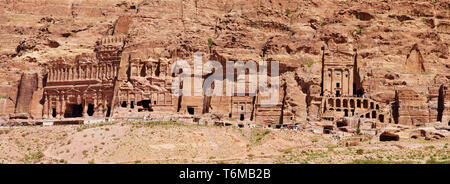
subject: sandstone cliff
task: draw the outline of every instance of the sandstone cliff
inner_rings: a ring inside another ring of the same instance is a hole
[[[107,0],[103,1],[79,0],[68,1],[56,0],[35,1],[31,0],[0,0],[0,72],[1,76],[0,81],[0,114],[5,115],[14,112],[22,72],[42,74],[44,68],[52,59],[70,59],[81,53],[92,53],[97,40],[103,36],[119,32],[127,34],[131,41],[124,50],[131,51],[135,50],[156,58],[179,59],[191,58],[194,52],[203,52],[215,59],[239,61],[260,60],[275,60],[281,62],[282,78],[288,82],[286,104],[286,110],[294,114],[302,121],[312,114],[308,109],[310,98],[320,90],[320,65],[323,55],[326,60],[356,60],[359,69],[358,84],[366,94],[379,101],[392,102],[396,97],[395,91],[399,89],[409,89],[420,95],[419,106],[430,108],[439,103],[432,99],[433,91],[430,87],[449,83],[450,61],[449,56],[450,34],[450,2],[442,0],[421,0],[412,2],[407,0],[335,1],[311,0],[307,1],[281,0],[214,0],[161,0],[151,1],[141,0],[119,1]],[[118,17],[129,15],[129,23],[117,22]],[[214,41],[210,49],[208,46],[208,38]]]

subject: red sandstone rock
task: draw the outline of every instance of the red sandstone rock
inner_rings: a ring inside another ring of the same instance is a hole
[[[118,3],[114,1],[72,3],[58,0],[44,2],[27,0],[18,2],[3,0],[0,7],[3,17],[0,31],[2,46],[0,53],[1,74],[0,83],[0,117],[7,119],[13,114],[27,113],[30,119],[57,117],[67,117],[92,114],[94,118],[116,117],[148,116],[149,111],[188,115],[192,112],[196,115],[215,113],[240,121],[255,122],[262,125],[300,123],[310,121],[346,117],[363,129],[380,128],[379,124],[394,123],[420,126],[436,122],[448,124],[450,120],[449,60],[450,26],[448,12],[448,2],[438,0],[435,5],[426,1],[365,2],[305,1],[263,1],[253,2],[237,0],[224,3],[203,0],[195,9],[193,1],[166,1]],[[256,60],[280,61],[281,78],[286,84],[285,92],[280,93],[280,101],[275,108],[255,107],[254,99],[249,97],[235,98],[173,97],[168,92],[171,85],[170,65],[177,59],[191,59],[195,52],[203,52],[205,59],[244,61]],[[21,75],[34,75],[38,82],[20,84]],[[208,47],[208,38],[213,39],[213,46]],[[364,99],[351,97],[364,94]],[[286,15],[286,9],[290,9],[291,15]]]

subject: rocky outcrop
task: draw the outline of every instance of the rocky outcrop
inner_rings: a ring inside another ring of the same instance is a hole
[[[15,73],[20,76],[21,72],[36,73],[40,78],[45,79],[44,68],[54,64],[49,62],[55,60],[70,60],[82,53],[93,53],[96,43],[101,37],[121,34],[130,39],[123,51],[165,60],[189,59],[196,52],[204,52],[209,58],[221,61],[248,61],[255,60],[280,61],[282,79],[286,81],[286,93],[283,106],[287,114],[293,114],[292,123],[296,123],[311,120],[318,120],[320,112],[321,78],[321,64],[325,61],[353,61],[357,64],[355,80],[355,94],[363,94],[377,101],[389,104],[398,102],[393,113],[398,123],[413,124],[423,124],[437,121],[448,122],[448,87],[441,86],[448,82],[449,64],[450,22],[448,12],[449,3],[445,1],[381,1],[360,2],[352,1],[283,1],[279,0],[255,1],[236,0],[223,2],[211,1],[117,1],[109,0],[98,2],[70,2],[51,0],[45,2],[28,0],[20,1],[1,0],[2,23],[0,31],[2,47],[0,51],[0,72],[4,74]],[[5,109],[2,114],[13,113],[17,104],[15,95],[11,94],[12,100],[3,97]],[[10,82],[15,85],[4,85],[9,91],[19,91],[18,79],[0,78],[0,83],[6,84]],[[39,97],[33,97],[32,106],[39,105]],[[435,76],[448,79],[434,82]],[[411,94],[421,99],[410,98]],[[210,46],[208,40],[213,41]]]

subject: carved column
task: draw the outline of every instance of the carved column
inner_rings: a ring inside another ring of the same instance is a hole
[[[329,82],[330,86],[330,92],[333,96],[335,94],[334,89],[334,85],[333,87],[334,82],[334,78],[335,72],[334,74],[334,70],[332,67],[331,71],[330,84]]]
[[[85,66],[80,66],[80,70],[79,68],[80,72],[79,70],[80,74],[80,78],[81,80],[85,79],[86,75],[85,77]]]
[[[55,67],[53,70],[53,81],[57,81],[57,74],[58,76],[57,70]]]
[[[48,118],[49,104],[49,100],[47,92],[45,92],[44,95],[44,99],[43,114],[43,119],[47,119]]]
[[[113,65],[114,70],[113,68],[114,71],[113,76],[116,77],[117,76],[117,72],[118,72],[116,64]]]
[[[73,69],[73,80],[77,80],[78,78],[78,74],[76,66],[73,66],[72,71]]]
[[[56,98],[56,118],[59,119],[61,118],[60,114],[61,110],[61,97],[59,93],[58,96]]]
[[[78,68],[78,72],[77,70],[78,74],[78,79],[82,80],[80,79],[82,79],[82,75],[81,71],[82,73],[81,67],[79,64]]]
[[[61,104],[61,108],[60,117],[63,118],[64,118],[65,109],[66,107],[66,96],[64,92],[61,96],[62,100],[61,98],[62,101]]]
[[[88,107],[87,98],[86,94],[84,95],[83,108],[83,112],[82,116],[84,117],[88,117],[87,112]]]
[[[103,70],[103,77],[104,79],[108,79],[108,65],[106,64],[102,67],[104,67]]]
[[[48,70],[48,74],[47,78],[48,82],[51,82],[52,81],[53,73],[52,75],[52,70],[50,67]]]
[[[91,63],[90,68],[90,78],[93,79],[94,77],[94,72],[95,74],[94,67]]]
[[[111,78],[112,68],[110,64],[107,65],[108,69],[108,72],[107,73],[108,77],[106,78],[110,79]]]
[[[58,78],[59,72],[58,68],[55,68],[54,71],[54,81],[58,81]]]
[[[127,109],[130,109],[130,105],[131,107],[130,102],[130,95],[128,89],[127,91]]]
[[[349,93],[350,95],[354,95],[353,92],[354,88],[353,90],[354,79],[353,72],[352,73],[353,69],[351,67],[349,71],[348,70],[349,78],[349,86],[350,84]]]
[[[99,66],[97,65],[95,66],[96,72],[95,76],[97,76],[94,78],[99,79]]]
[[[62,81],[66,81],[67,80],[66,76],[67,78],[67,72],[66,67],[63,67],[62,70]]]
[[[53,118],[52,113],[53,115],[52,101],[54,98],[53,99],[50,95],[48,98],[49,98],[48,101],[49,104],[48,109],[48,116],[49,118]]]
[[[60,68],[57,68],[56,70],[57,74],[56,77],[56,81],[60,81],[60,75],[61,71],[60,73]]]
[[[68,70],[69,70],[68,73],[68,80],[73,80],[73,72],[72,67],[69,67]]]
[[[63,80],[66,81],[68,80],[68,68],[66,67],[64,67],[64,76]]]
[[[105,67],[105,72],[104,70],[105,75],[105,79],[109,79],[109,64],[106,64]]]
[[[98,110],[99,114],[103,114],[104,113],[104,109],[103,106],[104,106],[102,102],[103,102],[103,95],[101,90],[99,90],[98,97],[99,100],[101,105],[98,106]]]
[[[57,75],[58,77],[58,72],[57,68],[54,68],[53,72],[54,70],[54,75],[53,80],[55,81],[59,80],[58,79]]]
[[[103,65],[99,65],[99,79],[102,80],[103,80],[103,72],[104,74],[103,69]]]
[[[62,67],[58,69],[59,73],[58,78],[59,81],[63,81],[63,77],[64,71],[63,73],[63,68]]]
[[[110,75],[110,79],[113,78],[114,74],[114,71],[113,66],[111,63],[109,66],[110,68],[110,72],[109,70]]]
[[[103,100],[104,112],[103,116],[104,115],[105,117],[108,109],[107,95],[105,94],[103,94]]]
[[[97,102],[98,98],[97,100],[98,96],[97,98],[97,92],[94,92],[93,98],[93,102],[94,108],[93,106],[94,112],[94,116],[96,116],[100,113],[97,112],[98,103],[97,105],[98,101]]]

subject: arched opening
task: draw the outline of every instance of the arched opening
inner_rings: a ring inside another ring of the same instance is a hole
[[[334,100],[332,99],[328,99],[328,104],[332,107],[334,107]]]
[[[340,97],[340,91],[338,89],[336,92],[336,97]]]
[[[372,111],[372,118],[375,119],[376,119],[376,111]]]
[[[139,106],[143,106],[141,107],[145,110],[149,110],[150,109],[150,105],[151,101],[149,100],[143,100],[141,101],[140,101],[136,104]]]
[[[106,117],[110,117],[111,112],[111,108],[109,105],[107,108]]]
[[[245,119],[244,114],[240,114],[240,121],[243,121]]]
[[[94,104],[88,104],[88,108],[87,112],[88,116],[93,116],[94,112],[95,112],[94,109]]]
[[[341,101],[342,100],[338,99],[336,101],[336,107],[341,107]]]
[[[350,101],[350,106],[351,108],[355,108],[355,102],[352,98]]]
[[[348,110],[346,109],[344,109],[344,116],[347,117],[348,117]]]
[[[349,100],[345,99],[343,101],[343,107],[348,107],[348,101]]]
[[[348,123],[345,121],[338,121],[337,120],[336,125],[338,128],[340,127],[343,127],[348,126]]]
[[[323,133],[326,134],[331,134],[333,131],[334,127],[329,125],[325,125],[323,128]]]
[[[379,122],[383,123],[384,121],[384,115],[380,114],[378,120],[379,118]]]
[[[399,136],[395,134],[387,132],[383,132],[380,136],[380,141],[399,141]]]
[[[53,108],[52,111],[52,117],[56,117],[56,108]]]
[[[127,106],[127,102],[125,101],[123,101],[121,105],[122,108],[126,108]]]
[[[187,110],[190,115],[194,115],[195,113],[195,109],[192,107],[187,107]]]
[[[380,105],[376,104],[376,109],[379,110],[379,106]]]
[[[83,106],[80,104],[67,104],[66,107],[64,114],[65,119],[66,118],[81,117],[82,117],[83,111]]]
[[[365,118],[370,118],[370,113],[367,113],[365,116]]]
[[[361,108],[361,100],[357,100],[357,108]]]
[[[370,102],[370,108],[373,109],[374,109],[374,102]]]
[[[363,103],[363,108],[366,108],[367,110],[369,103],[368,105],[368,100],[364,100]]]

